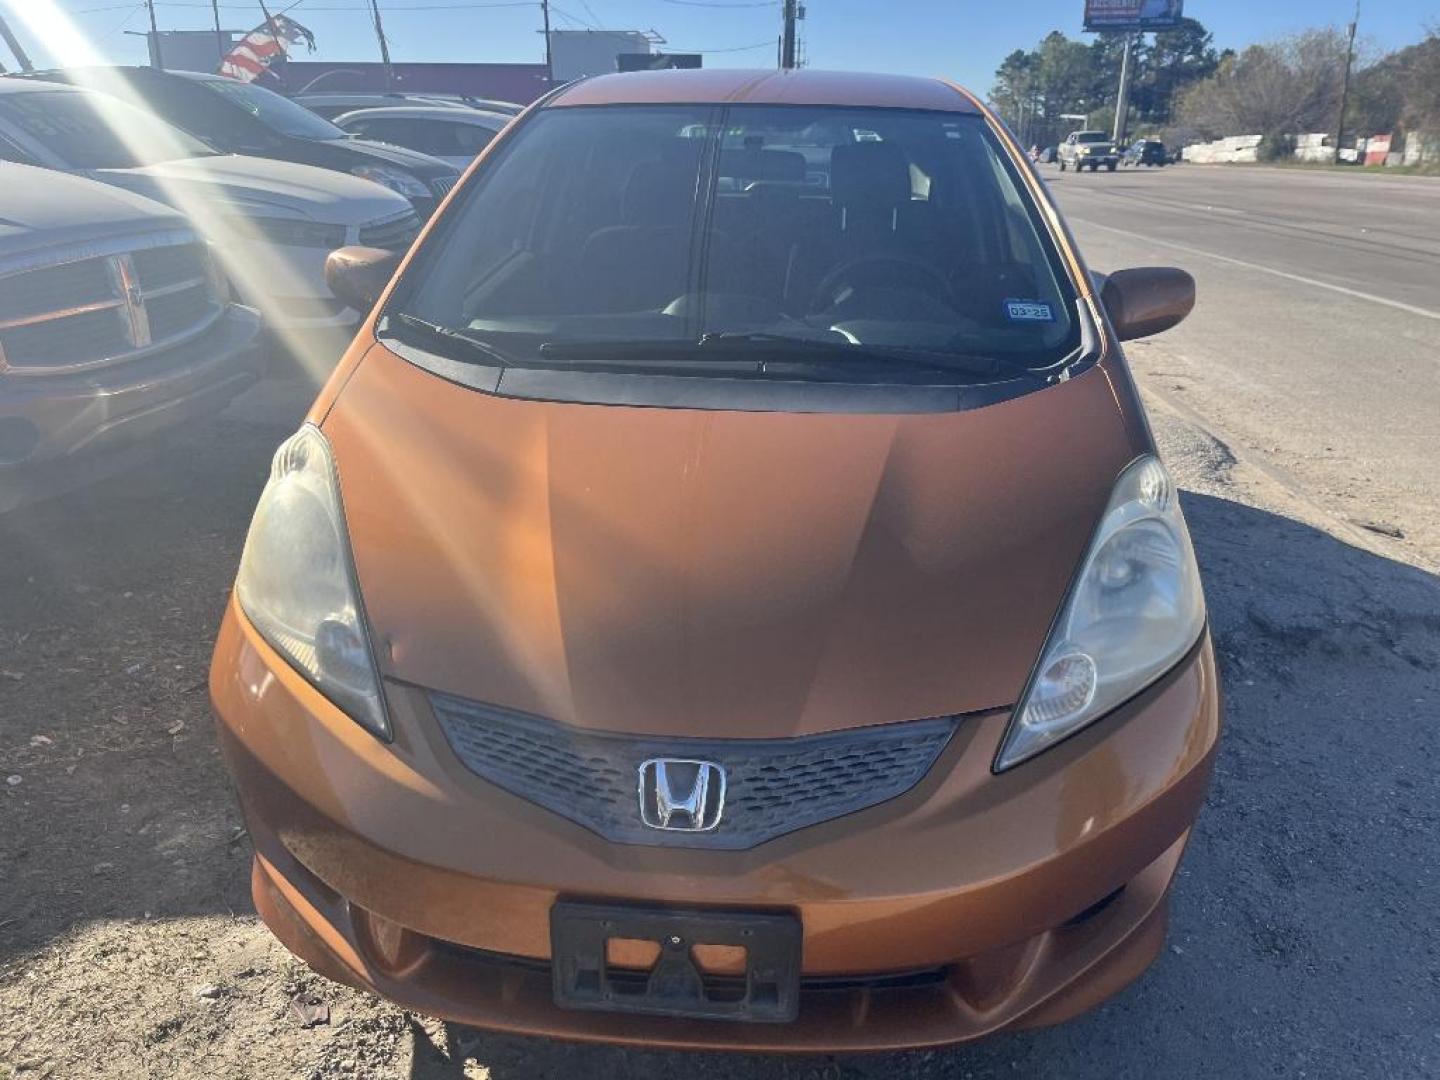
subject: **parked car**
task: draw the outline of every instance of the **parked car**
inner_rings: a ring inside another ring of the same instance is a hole
[[[156,444],[158,438],[181,423],[217,410],[257,378],[257,313],[229,302],[204,243],[181,216],[155,202],[92,181],[10,163],[0,163],[0,513],[111,474]]]
[[[193,72],[165,71],[148,67],[115,67],[111,68],[70,68],[31,74],[23,77],[85,86],[118,96],[149,111],[221,152],[276,159],[354,175],[380,184],[407,198],[420,216],[427,218],[439,198],[449,191],[459,176],[453,167],[426,155],[400,148],[347,137],[343,131],[294,102],[262,87],[221,76]]]
[[[511,102],[458,95],[434,93],[412,93],[373,91],[314,91],[291,95],[291,99],[326,119],[333,119],[346,113],[361,109],[413,106],[430,106],[473,109],[510,116],[518,115],[526,106]]]
[[[1108,171],[1116,171],[1119,159],[1118,150],[1107,134],[1101,131],[1078,131],[1070,133],[1058,147],[1056,160],[1060,170],[1064,172],[1068,166],[1078,171],[1087,167],[1092,171],[1097,171],[1103,165]]]
[[[210,690],[255,853],[253,897],[267,925],[314,969],[430,1014],[535,1035],[725,1050],[849,1051],[944,1043],[1074,1017],[1137,977],[1163,946],[1168,897],[1217,752],[1221,697],[1200,582],[1175,483],[1161,463],[1119,343],[1174,326],[1194,303],[1194,280],[1178,269],[1117,270],[1097,292],[1047,193],[998,119],[950,84],[901,76],[715,70],[608,75],[571,84],[504,130],[397,274],[395,256],[351,248],[330,256],[332,287],[371,315],[304,425],[279,448],[252,522],[212,663]],[[800,146],[824,156],[813,186]]]
[[[348,133],[373,140],[390,143],[429,154],[463,171],[513,117],[471,109],[458,109],[442,106],[412,106],[362,109],[337,116],[333,122]]]
[[[1138,140],[1127,148],[1121,159],[1121,164],[1132,167],[1145,166],[1163,166],[1169,163],[1170,157],[1163,143],[1157,140]]]
[[[419,218],[403,197],[368,181],[311,167],[253,157],[215,154],[204,144],[142,110],[107,95],[59,84],[0,78],[0,159],[85,175],[177,207],[216,248],[225,271],[243,298],[261,308],[272,327],[304,330],[351,325],[355,316],[332,296],[323,276],[327,253],[346,244],[362,243],[392,250],[404,250],[419,231]]]

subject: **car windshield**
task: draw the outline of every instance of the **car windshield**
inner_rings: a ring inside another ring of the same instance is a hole
[[[244,109],[269,128],[287,136],[317,140],[345,139],[346,133],[327,120],[304,107],[272,91],[233,79],[206,79],[201,82],[208,89]]]
[[[0,117],[41,144],[72,170],[140,167],[166,161],[210,155],[214,152],[204,143],[143,110],[103,94],[69,90],[0,94]]]
[[[1103,132],[1081,132],[1077,134],[1076,141],[1083,143],[1103,143],[1109,141],[1109,137]]]
[[[1074,354],[1080,340],[1075,294],[1013,164],[981,117],[941,112],[748,105],[725,108],[621,106],[553,108],[527,122],[465,191],[402,283],[387,313],[399,324],[456,332],[517,363],[591,362],[614,365],[669,356],[698,370],[727,370],[700,359],[734,361],[780,353],[806,370],[869,358],[881,375],[919,366],[882,362],[922,357],[928,366],[916,376],[934,381],[936,369],[977,372],[1049,367]],[[856,364],[844,364],[848,377],[872,378]]]

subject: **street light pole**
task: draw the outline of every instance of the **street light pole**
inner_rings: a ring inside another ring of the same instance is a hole
[[[1127,128],[1132,59],[1132,46],[1136,35],[1126,31],[1119,86],[1112,135],[1112,140],[1118,147],[1123,144]]]

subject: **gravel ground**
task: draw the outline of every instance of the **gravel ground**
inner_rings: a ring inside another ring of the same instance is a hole
[[[1440,788],[1434,783],[1440,694],[1440,579],[1395,557],[1382,539],[1330,518],[1158,398],[1151,402],[1158,435],[1185,490],[1226,681],[1229,725],[1211,796],[1180,874],[1169,947],[1144,979],[1096,1012],[1068,1025],[947,1051],[854,1058],[765,1059],[596,1049],[461,1030],[327,983],[287,956],[254,917],[247,894],[248,847],[214,747],[204,681],[213,635],[272,446],[293,428],[306,403],[303,387],[267,384],[240,401],[208,433],[178,439],[158,461],[103,488],[0,519],[0,1039],[0,1078],[459,1077],[685,1076],[690,1079],[917,1077],[1432,1077],[1440,1074]],[[306,1030],[289,1014],[290,997],[303,991],[329,1004],[329,1022]]]

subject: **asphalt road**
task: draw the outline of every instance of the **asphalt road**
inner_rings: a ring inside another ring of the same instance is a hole
[[[1187,323],[1160,338],[1130,346],[1131,361],[1153,390],[1192,412],[1228,443],[1244,447],[1248,457],[1343,519],[1402,531],[1397,553],[1440,567],[1440,264],[1440,180],[1287,169],[1183,165],[1175,167],[1078,174],[1041,166],[1094,270],[1160,263],[1182,266],[1197,278],[1199,303]]]

